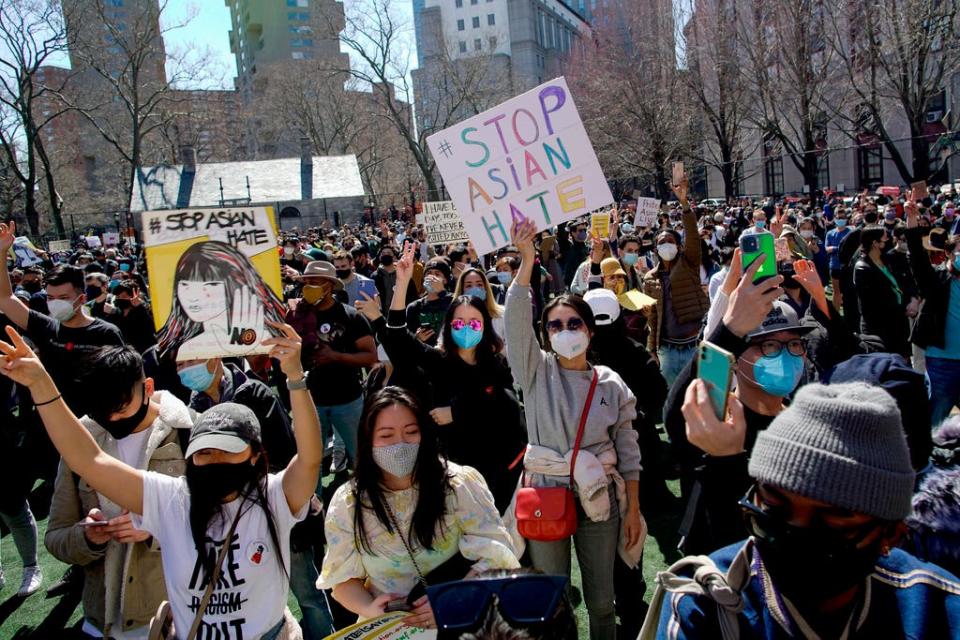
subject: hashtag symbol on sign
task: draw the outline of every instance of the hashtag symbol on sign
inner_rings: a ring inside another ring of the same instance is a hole
[[[449,157],[452,153],[452,145],[445,140],[440,144],[439,149],[440,153],[442,153],[445,157]]]
[[[160,232],[162,228],[162,224],[160,218],[151,218],[149,225],[151,233],[156,234]]]

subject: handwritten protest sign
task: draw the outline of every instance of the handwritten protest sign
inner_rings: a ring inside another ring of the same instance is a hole
[[[250,207],[246,208],[149,211],[142,213],[143,236],[155,321],[161,353],[177,353],[177,361],[266,353],[269,349],[261,345],[262,340],[275,332],[265,323],[281,320],[284,310],[280,300],[281,284],[276,225],[272,207]]]
[[[84,236],[84,241],[88,248],[93,249],[98,248],[102,246],[101,239],[99,236],[94,235]]]
[[[590,218],[591,222],[591,232],[601,238],[608,238],[610,231],[610,213],[607,211],[592,213]]]
[[[508,244],[512,221],[526,218],[534,221],[538,231],[578,217],[613,203],[613,199],[566,83],[562,77],[543,84],[494,108],[430,136],[428,144],[466,230],[478,253],[485,254]]]
[[[422,218],[422,223],[425,229],[429,243],[435,245],[464,242],[470,239],[464,227],[463,220],[458,214],[453,202],[449,201],[441,201],[439,202],[425,202],[423,208],[424,212],[416,217]]]
[[[656,223],[661,201],[656,198],[637,197],[637,206],[635,218],[635,226],[643,228],[654,227]]]
[[[353,625],[328,636],[323,640],[425,640],[437,638],[436,630],[427,630],[403,626],[402,621],[408,614],[404,612],[392,612]]]
[[[120,234],[117,232],[104,232],[102,236],[104,246],[115,246],[119,244],[120,238]]]
[[[48,242],[48,249],[50,252],[69,251],[71,250],[71,240],[52,240]]]

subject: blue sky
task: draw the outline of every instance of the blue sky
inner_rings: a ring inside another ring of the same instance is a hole
[[[196,12],[196,16],[184,28],[171,31],[165,41],[167,47],[196,43],[208,47],[211,55],[225,70],[223,88],[232,88],[236,72],[235,59],[229,48],[228,32],[230,28],[230,12],[223,0],[170,0],[165,12],[169,14],[169,20],[181,20],[191,12]]]

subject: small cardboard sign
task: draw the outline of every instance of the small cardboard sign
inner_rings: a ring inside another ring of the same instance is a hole
[[[424,202],[424,212],[416,217],[421,218],[430,245],[444,245],[454,243],[466,242],[470,239],[464,227],[463,220],[458,214],[453,201]]]
[[[36,253],[36,248],[26,236],[20,236],[15,238],[14,242],[10,249],[15,259],[16,266],[21,268],[34,266],[43,262]]]
[[[602,239],[605,239],[609,237],[610,227],[610,214],[606,211],[596,212],[591,214],[591,232]]]
[[[103,244],[106,246],[115,246],[119,244],[120,238],[120,234],[117,232],[104,232],[102,236],[103,240]]]
[[[68,238],[67,240],[52,240],[48,242],[48,249],[50,252],[69,251],[71,250],[72,244]]]
[[[635,227],[645,228],[649,228],[656,225],[657,217],[659,213],[661,201],[657,198],[637,197],[637,208],[634,220]]]
[[[99,236],[94,235],[84,236],[84,241],[87,247],[91,249],[98,248],[102,246],[101,239]]]

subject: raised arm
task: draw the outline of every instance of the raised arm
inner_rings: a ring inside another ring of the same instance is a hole
[[[96,490],[115,503],[133,513],[142,514],[143,506],[143,476],[142,472],[103,452],[88,431],[80,422],[63,400],[53,381],[37,357],[13,327],[7,326],[6,331],[11,342],[0,341],[0,351],[3,355],[0,373],[29,388],[39,414],[54,445],[69,468],[85,480]]]
[[[21,328],[26,329],[29,316],[29,308],[18,298],[14,295],[8,272],[5,268],[0,275],[0,311]],[[12,221],[8,224],[0,223],[0,256],[6,257],[15,240],[16,228],[16,223]]]
[[[293,417],[293,425],[297,451],[284,472],[283,489],[291,513],[298,513],[315,493],[322,461],[322,441],[318,414],[309,390],[305,387],[290,390],[290,400]],[[297,383],[305,380],[301,359],[302,339],[289,324],[270,323],[272,327],[281,331],[283,335],[266,339],[262,344],[272,346],[269,356],[278,360],[282,371],[286,375],[288,383]]]
[[[535,225],[528,221],[524,221],[518,224],[515,222],[512,229],[513,242],[518,248],[521,254],[521,264],[516,278],[507,291],[505,310],[506,340],[508,345],[507,356],[513,374],[522,388],[527,389],[531,384],[542,357],[540,346],[534,334],[533,323],[533,310],[530,281],[535,264],[536,251],[533,242],[536,231]]]

